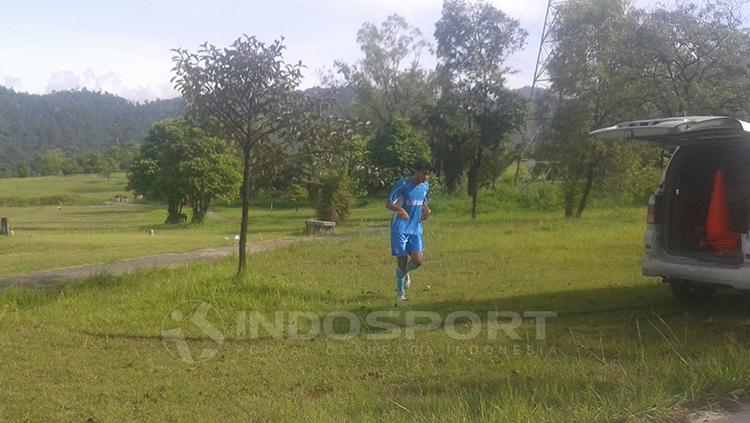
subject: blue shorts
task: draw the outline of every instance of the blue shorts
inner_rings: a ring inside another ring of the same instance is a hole
[[[423,251],[423,242],[421,234],[407,234],[391,232],[391,248],[393,256],[401,257],[410,255],[411,253]]]

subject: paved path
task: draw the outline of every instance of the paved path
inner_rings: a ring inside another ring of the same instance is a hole
[[[47,270],[4,277],[0,277],[0,290],[11,285],[21,285],[39,287],[47,287],[68,281],[84,279],[99,275],[119,275],[143,269],[158,268],[173,268],[196,262],[215,261],[233,255],[237,253],[237,245],[182,253],[171,253],[133,258],[106,263],[99,263]],[[248,255],[305,242],[320,242],[350,239],[358,236],[381,232],[386,228],[369,228],[364,231],[353,233],[318,236],[308,236],[289,239],[282,239],[251,243],[247,245]]]

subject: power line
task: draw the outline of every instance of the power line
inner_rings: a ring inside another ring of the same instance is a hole
[[[533,104],[535,92],[539,84],[549,82],[549,77],[547,71],[548,64],[550,56],[555,46],[554,33],[559,21],[559,9],[565,0],[548,0],[545,16],[544,26],[543,26],[533,78],[529,97],[529,101]],[[517,185],[519,174],[521,161],[528,148],[533,142],[535,137],[529,135],[530,130],[528,121],[522,137],[522,141],[519,147],[521,151],[517,159],[514,180],[514,186]]]

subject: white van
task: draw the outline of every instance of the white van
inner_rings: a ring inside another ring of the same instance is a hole
[[[670,286],[673,293],[680,301],[708,301],[718,288],[734,288],[750,292],[750,246],[747,235],[750,228],[750,123],[733,118],[713,116],[694,116],[629,122],[593,131],[590,135],[599,139],[636,139],[676,148],[656,191],[650,198],[648,208],[648,222],[644,238],[644,257],[642,269],[644,275],[662,277]],[[730,242],[731,246],[718,249],[707,241],[706,226],[713,189],[721,169],[726,201],[729,209],[728,232],[737,239],[737,243]]]

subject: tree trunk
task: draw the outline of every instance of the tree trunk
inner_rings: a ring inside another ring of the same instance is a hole
[[[568,200],[573,200],[571,199],[566,199],[565,208],[565,218],[568,219],[572,217],[573,215],[573,202]]]
[[[194,199],[191,200],[193,207],[193,212],[191,220],[191,223],[197,224],[201,224],[204,222],[208,209],[211,200],[205,199]]]
[[[250,149],[249,145],[243,145],[243,178],[241,190],[242,204],[241,226],[240,230],[239,251],[239,256],[238,275],[241,276],[245,274],[247,267],[246,263],[247,259],[246,254],[247,235],[249,212],[250,192],[251,188],[250,171]]]
[[[165,221],[166,224],[176,224],[181,223],[181,209],[182,209],[180,200],[168,200],[168,215]]]
[[[475,190],[472,195],[472,204],[471,217],[472,219],[476,219],[477,213],[477,194]]]
[[[479,187],[479,175],[482,158],[483,148],[479,146],[475,157],[472,161],[471,168],[469,169],[468,182],[468,189],[472,199],[472,205],[471,218],[476,220],[477,212],[477,199]]]
[[[564,189],[564,200],[565,214],[565,218],[571,218],[573,215],[573,211],[575,203],[575,192],[576,192],[574,182],[572,185],[569,181],[563,185]],[[564,185],[568,185],[567,187]]]
[[[517,158],[516,163],[515,173],[513,183],[513,187],[516,187],[518,182],[520,171],[520,167],[522,158],[522,154],[521,152]]]
[[[591,190],[592,185],[598,160],[594,160],[589,166],[586,177],[586,181],[584,187],[578,206],[576,213],[576,218],[580,218],[586,206],[588,197]]]

